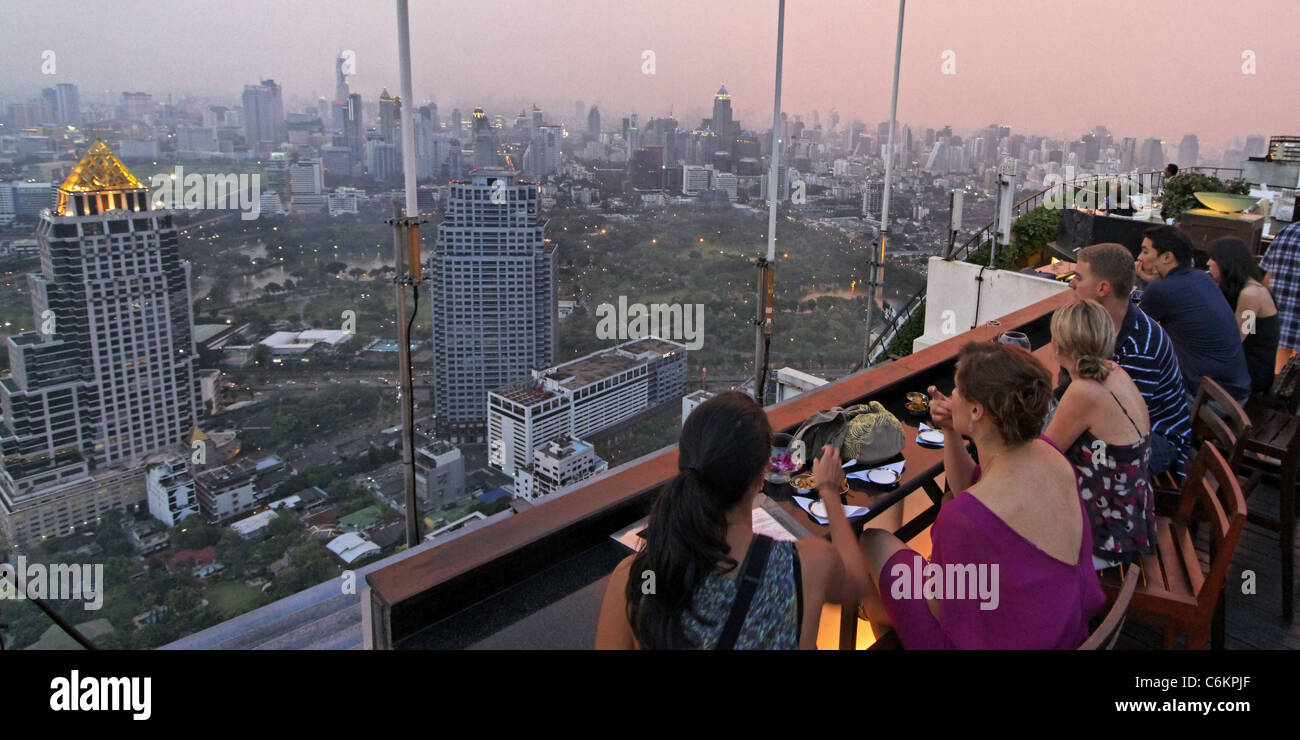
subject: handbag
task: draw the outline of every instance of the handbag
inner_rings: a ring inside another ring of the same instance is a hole
[[[895,457],[901,453],[905,444],[905,435],[901,422],[877,401],[844,408],[838,407],[816,413],[802,423],[794,436],[804,441],[810,457],[818,457],[823,445],[830,445],[839,450],[843,459],[855,459],[862,464],[875,464]]]

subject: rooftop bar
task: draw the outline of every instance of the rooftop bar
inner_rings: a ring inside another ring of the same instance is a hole
[[[630,551],[610,537],[647,516],[654,492],[677,472],[675,445],[613,469],[568,494],[483,529],[419,553],[367,575],[362,629],[368,649],[473,648],[590,648],[606,576]],[[950,390],[958,350],[969,341],[992,341],[1002,331],[1017,330],[1026,334],[1036,352],[1048,344],[1050,313],[1070,299],[1068,292],[1049,297],[998,319],[998,325],[982,325],[904,357],[797,396],[767,409],[774,431],[794,432],[802,421],[820,410],[879,400],[912,430],[915,422],[901,412],[905,393],[935,385]],[[915,490],[925,490],[934,501],[941,492],[933,480],[942,470],[942,452],[919,449],[910,437],[904,455],[910,461],[899,487],[882,494],[851,493],[850,503],[870,504],[874,518]],[[816,534],[825,532],[777,490],[768,490],[784,525]],[[931,507],[904,522],[899,535],[908,540],[931,524],[938,508]],[[847,613],[841,620],[839,645],[853,646],[857,620]]]

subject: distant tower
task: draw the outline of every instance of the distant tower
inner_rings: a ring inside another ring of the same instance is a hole
[[[712,129],[716,132],[719,138],[719,147],[729,150],[731,142],[734,138],[734,125],[731,98],[724,85],[718,91],[715,95],[713,107]]]
[[[496,138],[489,121],[481,107],[475,107],[472,116],[473,168],[493,168],[499,166],[499,159]]]
[[[599,137],[601,130],[601,116],[597,106],[593,105],[587,115],[587,131],[588,135],[594,138]]]
[[[287,140],[287,129],[280,86],[271,79],[267,79],[256,85],[245,86],[243,97],[246,143],[250,149],[270,149]]]
[[[379,117],[380,131],[385,143],[397,144],[397,128],[400,117],[401,97],[390,97],[388,91],[384,88],[379,99]]]
[[[1199,146],[1198,137],[1194,134],[1187,134],[1181,140],[1178,151],[1178,159],[1177,163],[1180,167],[1187,168],[1194,167],[1199,164]]]

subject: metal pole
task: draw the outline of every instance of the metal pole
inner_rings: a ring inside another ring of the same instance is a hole
[[[420,276],[419,219],[415,156],[414,124],[415,116],[412,83],[408,0],[397,0],[399,70],[401,93],[406,110],[400,120],[405,192],[405,218],[394,202],[394,237],[395,241],[399,370],[403,433],[403,467],[405,476],[406,540],[408,548],[416,546],[420,541],[415,484],[413,408],[414,404],[409,329],[414,317],[407,315],[407,283],[412,286],[417,307]]]
[[[886,155],[886,167],[884,189],[882,199],[881,230],[878,256],[873,250],[870,274],[871,284],[867,312],[866,342],[864,348],[862,368],[870,368],[870,356],[872,343],[871,332],[874,315],[877,290],[883,295],[883,282],[882,277],[889,224],[896,116],[905,7],[906,0],[900,0],[899,8],[891,101],[891,110]]]
[[[771,161],[768,182],[768,241],[766,258],[759,260],[758,300],[756,322],[755,371],[755,383],[754,396],[759,405],[764,405],[768,361],[768,352],[773,327],[774,309],[775,232],[779,197],[779,179],[780,153],[783,140],[781,122],[781,97],[785,0],[780,0],[779,6]]]

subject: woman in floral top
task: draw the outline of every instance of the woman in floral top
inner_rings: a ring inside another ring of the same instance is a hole
[[[1065,452],[1075,471],[1093,530],[1094,564],[1098,570],[1135,561],[1139,554],[1153,552],[1155,533],[1155,515],[1149,472],[1151,449],[1149,416],[1142,395],[1127,373],[1110,359],[1114,353],[1115,327],[1106,310],[1094,301],[1080,301],[1056,310],[1050,326],[1061,364],[1073,378],[1045,434]]]

